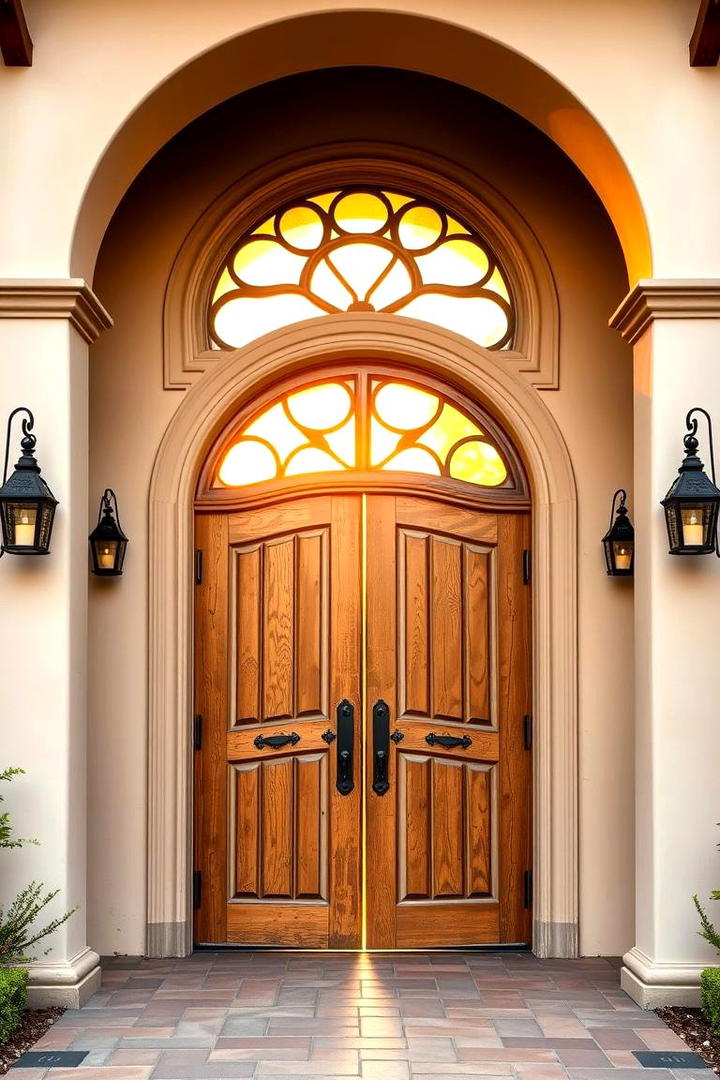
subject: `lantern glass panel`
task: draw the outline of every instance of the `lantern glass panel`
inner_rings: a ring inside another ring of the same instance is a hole
[[[34,504],[10,503],[8,507],[8,515],[11,534],[8,538],[8,543],[14,546],[34,547],[38,512],[38,507]]]
[[[115,564],[118,546],[118,542],[114,540],[97,540],[94,544],[95,547],[96,561],[98,568],[108,570],[115,569]]]
[[[687,547],[696,546],[702,547],[707,543],[709,526],[712,515],[710,505],[701,503],[697,505],[684,505],[680,507],[682,535],[682,544]]]
[[[617,571],[628,571],[632,568],[633,548],[633,541],[616,541],[612,541],[613,558],[614,566]]]

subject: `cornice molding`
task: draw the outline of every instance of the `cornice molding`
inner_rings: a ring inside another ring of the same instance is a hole
[[[720,318],[720,279],[640,279],[625,297],[609,320],[609,326],[619,331],[623,338],[631,344],[635,344],[655,319],[681,319]]]
[[[0,318],[13,319],[67,319],[87,343],[92,344],[104,330],[113,326],[112,318],[85,280],[78,278],[52,278],[48,279],[0,279]]]

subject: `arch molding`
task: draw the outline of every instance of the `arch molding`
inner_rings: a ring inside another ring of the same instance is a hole
[[[517,373],[504,366],[501,357],[443,329],[409,319],[358,313],[293,325],[230,354],[187,391],[162,440],[155,461],[149,494],[149,730],[148,915],[146,952],[152,956],[184,956],[192,949],[192,691],[193,501],[198,474],[213,441],[236,410],[288,374],[327,363],[358,359],[398,363],[442,378],[487,407],[512,436],[524,460],[532,491],[533,535],[534,862],[535,868],[533,949],[538,956],[574,957],[578,948],[577,669],[577,496],[570,458],[560,430],[536,391]]]

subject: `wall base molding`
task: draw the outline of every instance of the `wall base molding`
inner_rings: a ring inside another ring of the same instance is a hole
[[[79,1008],[99,989],[101,982],[101,972],[98,954],[88,947],[65,962],[33,964],[29,970],[29,983],[28,998],[29,1004],[32,1008],[55,1006],[70,1008]]]
[[[643,951],[634,946],[623,958],[624,966],[621,973],[621,986],[636,1003],[647,1009],[653,1009],[663,1006],[675,1006],[698,1007],[700,1003],[700,974],[708,964],[660,964],[650,959]]]
[[[536,921],[534,927],[533,949],[537,956],[559,958],[575,958],[579,956],[578,937],[578,924],[574,922],[544,922]]]
[[[17,319],[67,319],[87,343],[92,344],[104,330],[111,328],[113,324],[112,318],[85,280],[80,278],[54,279],[0,279],[0,318]]]
[[[148,923],[146,931],[146,955],[157,958],[172,956],[182,957],[188,955],[192,950],[192,938],[189,932],[190,928],[187,922]]]

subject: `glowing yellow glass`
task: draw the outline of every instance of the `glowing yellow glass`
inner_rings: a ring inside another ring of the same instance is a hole
[[[223,349],[241,347],[261,335],[303,319],[347,311],[380,311],[423,319],[454,330],[491,349],[510,346],[514,329],[514,310],[508,285],[494,255],[482,239],[446,211],[406,194],[385,190],[340,191],[318,193],[269,217],[237,243],[215,282],[209,325],[212,346]]]
[[[354,379],[314,384],[295,391],[268,407],[246,425],[223,459],[217,474],[219,485],[239,487],[283,477],[367,468],[446,476],[469,483],[492,487],[504,483],[508,474],[500,454],[474,420],[462,410],[431,391],[412,384],[369,377],[369,413],[363,417],[356,414],[365,397],[357,393]]]
[[[334,382],[315,385],[290,395],[287,399],[287,407],[292,418],[302,426],[325,431],[344,423],[347,419],[352,408],[352,398],[349,388],[343,384]]]
[[[384,424],[402,431],[411,430],[428,424],[436,414],[439,404],[438,397],[414,386],[396,382],[383,385],[376,391],[374,399],[375,409],[379,418]]]

